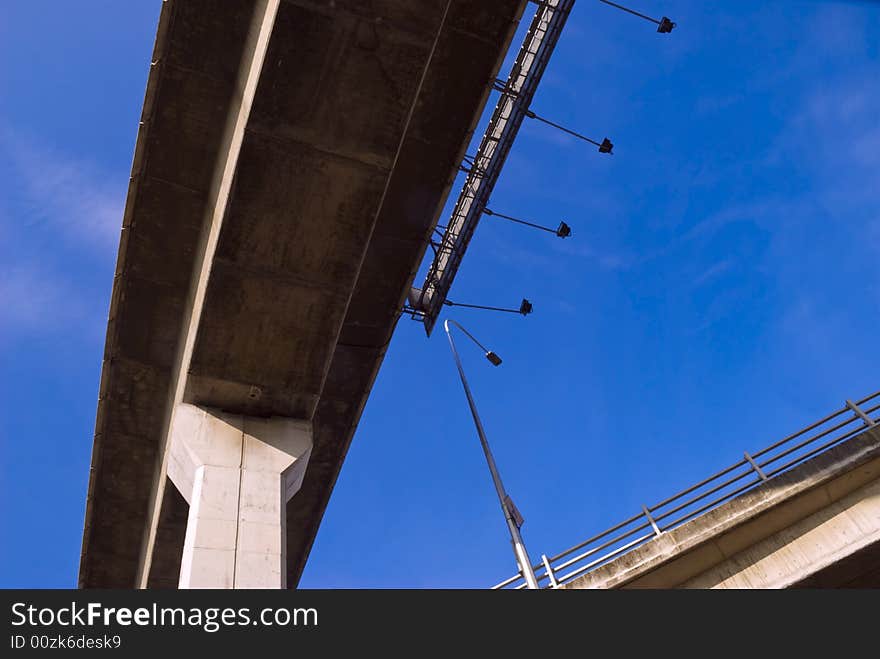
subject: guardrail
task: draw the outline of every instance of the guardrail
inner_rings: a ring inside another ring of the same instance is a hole
[[[541,588],[555,588],[600,566],[659,535],[684,523],[757,486],[879,423],[880,395],[880,391],[857,401],[847,400],[843,408],[757,452],[745,452],[742,460],[653,506],[643,506],[640,513],[552,557],[542,556],[542,561],[534,566],[536,577]],[[522,589],[526,584],[519,574],[495,585],[493,589],[511,588]]]

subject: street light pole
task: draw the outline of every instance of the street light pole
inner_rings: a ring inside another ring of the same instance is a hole
[[[498,471],[481,422],[458,354],[450,330],[451,322],[484,351],[487,358],[494,366],[500,365],[501,361],[497,354],[485,348],[479,341],[457,322],[447,319],[444,326],[466,395],[470,409],[489,468],[500,504],[505,517],[514,551],[520,570],[530,589],[539,589],[536,577],[519,529],[522,523],[522,519],[505,490]]]

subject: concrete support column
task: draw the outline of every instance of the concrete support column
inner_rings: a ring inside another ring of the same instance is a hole
[[[286,582],[285,538],[286,504],[301,486],[312,447],[312,430],[310,422],[279,417],[260,418],[229,414],[182,403],[175,412],[168,461],[168,476],[190,505],[180,573],[179,588],[285,588]]]

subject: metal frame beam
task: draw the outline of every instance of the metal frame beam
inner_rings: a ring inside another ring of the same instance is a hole
[[[477,225],[485,210],[504,163],[530,105],[575,0],[547,0],[539,4],[504,87],[495,86],[501,93],[475,156],[469,160],[468,174],[433,260],[430,266],[415,308],[422,313],[426,333],[430,336]]]

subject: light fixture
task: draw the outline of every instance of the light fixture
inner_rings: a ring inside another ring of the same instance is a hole
[[[662,33],[670,33],[676,24],[669,19],[669,18],[664,16],[660,20],[657,32]]]
[[[519,308],[506,308],[482,305],[454,302],[448,299],[444,301],[444,305],[448,306],[478,309],[485,310],[509,313],[518,313],[522,315],[527,315],[532,312],[533,306],[529,300],[523,298]]]
[[[658,25],[657,33],[670,33],[676,24],[667,17],[662,17],[658,22],[658,20],[608,0],[598,0],[601,2],[651,22]]]
[[[599,153],[612,153],[613,144],[606,136],[601,143],[538,115],[533,110],[525,110],[525,117],[534,119],[551,126],[570,135],[599,147]]]
[[[532,303],[528,299],[523,298],[518,308],[496,307],[492,306],[462,303],[452,301],[447,299],[442,303],[446,306],[469,308],[510,313],[517,313],[524,316],[532,313],[533,307]],[[422,289],[415,287],[411,287],[402,311],[410,315],[415,319],[419,319],[423,317],[425,313],[426,300],[424,298]],[[501,361],[499,357],[493,353],[493,355],[486,355],[488,359],[494,363],[497,358],[499,365]]]
[[[446,319],[444,326],[477,432],[510,536],[517,563],[529,589],[539,589],[536,576],[520,532],[523,521],[522,516],[505,490],[485,433],[450,330],[450,324],[454,325],[484,352],[486,357],[493,365],[498,366],[502,361],[495,352],[486,349],[469,331],[455,321]]]
[[[558,227],[554,229],[501,213],[486,208],[482,211],[485,215],[492,216],[507,220],[516,223],[552,233],[561,238],[565,238],[571,236],[571,228],[564,221],[560,223]]]

